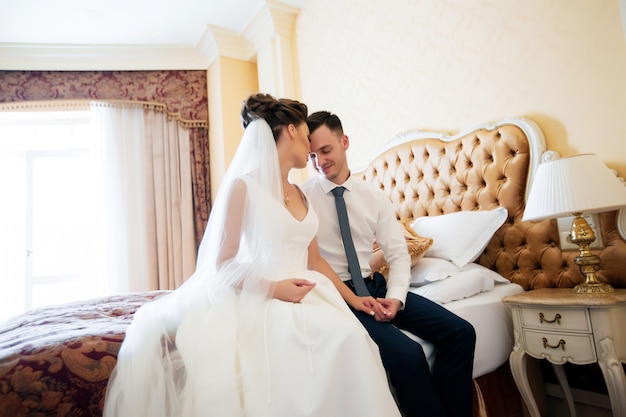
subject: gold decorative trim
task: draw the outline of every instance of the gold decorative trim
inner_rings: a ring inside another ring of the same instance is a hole
[[[132,108],[139,108],[166,113],[170,121],[175,121],[186,128],[192,128],[199,127],[208,128],[208,121],[192,120],[183,119],[179,113],[168,112],[167,106],[161,103],[124,100],[75,100],[46,100],[40,101],[34,100],[0,103],[0,111],[39,111],[43,110],[56,111],[79,110],[86,110],[91,107]]]

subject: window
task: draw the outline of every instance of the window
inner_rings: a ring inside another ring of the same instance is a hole
[[[0,321],[30,308],[102,295],[101,285],[94,280],[89,270],[93,224],[98,221],[95,216],[91,153],[91,122],[89,111],[50,111],[44,112],[0,113],[0,187],[3,196],[0,208]]]
[[[193,273],[195,266],[195,248],[189,141],[189,130],[170,119],[165,108],[155,108],[155,104],[86,101],[29,103],[26,107],[0,106],[0,238],[0,321],[30,308],[114,294],[176,288]],[[15,107],[29,111],[15,111]]]

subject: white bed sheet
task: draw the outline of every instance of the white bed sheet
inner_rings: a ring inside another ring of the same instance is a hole
[[[512,318],[509,308],[500,301],[506,296],[524,292],[522,287],[513,283],[497,283],[491,291],[480,293],[467,298],[443,304],[443,306],[466,320],[474,326],[476,333],[476,342],[473,375],[474,379],[495,370],[507,361],[512,350],[514,342]],[[434,348],[431,344],[405,331],[408,336],[422,344],[424,351],[431,366],[434,360]]]

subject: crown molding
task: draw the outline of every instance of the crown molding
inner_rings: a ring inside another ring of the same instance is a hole
[[[291,38],[294,24],[300,8],[275,0],[266,0],[264,5],[241,33],[209,24],[196,46],[184,45],[130,45],[38,44],[0,43],[0,70],[62,71],[67,70],[156,70],[207,69],[220,56],[224,56],[249,61],[255,61],[257,49],[276,36]]]
[[[171,46],[167,45],[72,45],[14,44],[2,43],[0,47],[0,70],[139,70],[169,70],[192,69],[204,69],[208,68],[207,56],[211,54],[200,47]]]
[[[256,50],[255,45],[240,34],[234,31],[215,26],[209,25],[199,43],[200,48],[207,51],[206,58],[209,65],[219,56],[223,56],[252,62],[255,58]]]
[[[273,0],[267,0],[265,5],[247,27],[243,30],[242,35],[249,40],[255,45],[257,50],[268,41],[278,35],[287,38],[291,38],[294,25],[299,11],[298,7],[292,6]]]

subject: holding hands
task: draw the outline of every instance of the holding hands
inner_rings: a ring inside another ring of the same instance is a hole
[[[369,296],[365,297],[355,297],[350,304],[355,310],[362,311],[373,316],[376,321],[388,322],[394,318],[401,305],[399,300],[394,299],[378,298]]]

